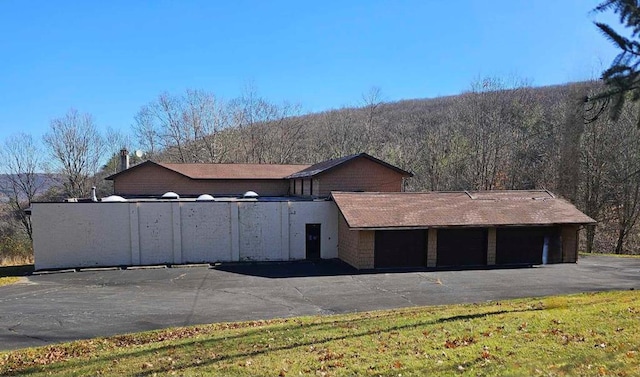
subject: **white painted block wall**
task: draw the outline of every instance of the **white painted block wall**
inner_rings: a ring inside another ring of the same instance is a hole
[[[305,225],[309,223],[321,223],[321,258],[337,258],[338,212],[334,203],[327,201],[301,202],[159,202],[102,203],[33,203],[32,212],[35,264],[36,269],[130,265],[170,264],[235,261],[272,261],[305,259]]]
[[[215,261],[233,261],[232,251],[232,242],[231,211],[237,208],[224,203],[206,202],[181,203],[181,225],[182,259],[184,263],[197,263]]]

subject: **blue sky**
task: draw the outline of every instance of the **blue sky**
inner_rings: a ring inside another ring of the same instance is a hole
[[[162,92],[181,93],[186,89],[204,89],[228,100],[240,95],[245,86],[253,84],[261,95],[274,102],[287,101],[300,104],[306,113],[360,103],[361,95],[376,85],[386,101],[456,94],[469,89],[472,82],[482,77],[519,78],[538,86],[597,78],[617,53],[592,25],[594,20],[617,24],[616,17],[589,13],[599,1],[583,0],[497,0],[455,1],[436,0],[360,1],[98,1],[36,1],[0,0],[0,140],[17,131],[29,132],[38,138],[48,129],[50,120],[65,114],[70,107],[92,114],[99,126],[129,131],[135,112]]]

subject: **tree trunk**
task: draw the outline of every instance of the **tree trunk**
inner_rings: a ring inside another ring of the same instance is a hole
[[[621,254],[623,253],[623,249],[624,241],[626,237],[626,233],[623,228],[618,231],[618,236],[616,244],[615,253],[616,254]]]
[[[593,249],[595,234],[596,229],[595,225],[588,225],[586,228],[586,249],[587,253],[592,253]]]

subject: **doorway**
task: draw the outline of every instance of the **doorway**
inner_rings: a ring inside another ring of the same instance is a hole
[[[311,260],[317,260],[321,258],[321,224],[306,224],[306,259]]]
[[[374,258],[374,268],[381,268],[425,267],[427,258],[426,248],[427,242],[427,231],[423,230],[377,230],[375,233]]]

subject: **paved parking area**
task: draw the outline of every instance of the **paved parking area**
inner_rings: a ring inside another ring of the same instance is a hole
[[[640,289],[640,258],[621,258],[597,256],[581,257],[577,264],[560,264],[529,268],[452,271],[359,272],[336,261],[246,265],[223,265],[212,268],[206,267],[86,271],[32,275],[19,284],[0,287],[0,350],[6,350],[100,336],[194,324],[319,314],[328,314],[414,306],[475,302],[591,291]]]

